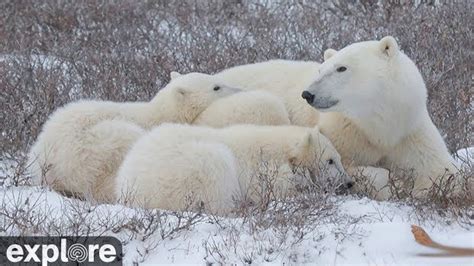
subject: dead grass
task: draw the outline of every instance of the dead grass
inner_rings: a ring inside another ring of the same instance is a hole
[[[418,65],[426,81],[429,92],[429,110],[451,151],[473,145],[472,95],[470,70],[473,62],[471,45],[472,31],[469,21],[473,21],[472,3],[464,1],[450,1],[438,4],[423,2],[417,5],[400,1],[377,2],[369,0],[352,2],[338,1],[329,2],[275,1],[143,1],[93,2],[21,1],[7,0],[0,3],[0,81],[2,109],[0,142],[2,155],[11,159],[22,153],[31,145],[48,115],[58,107],[80,98],[89,98],[120,101],[150,99],[169,79],[170,71],[197,71],[213,73],[231,66],[276,58],[321,61],[322,51],[329,47],[339,49],[352,42],[378,38],[389,34],[395,36],[403,49]]]

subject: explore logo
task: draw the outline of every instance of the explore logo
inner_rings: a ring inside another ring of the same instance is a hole
[[[17,264],[26,265],[64,265],[76,265],[80,263],[90,265],[122,265],[122,247],[120,241],[112,237],[0,237],[0,265],[13,265]]]

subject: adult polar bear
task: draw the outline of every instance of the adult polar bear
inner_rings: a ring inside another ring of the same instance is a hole
[[[205,109],[215,101],[240,91],[227,85],[216,77],[200,73],[189,73],[173,80],[156,95],[150,102],[137,102],[123,103],[96,101],[82,101],[69,104],[55,111],[44,125],[42,131],[30,151],[29,158],[30,171],[35,184],[46,183],[56,190],[69,192],[82,197],[91,197],[100,201],[110,200],[113,195],[113,178],[127,151],[136,140],[144,134],[144,129],[149,129],[164,122],[185,123],[190,123]]]
[[[319,125],[321,130],[333,143],[346,163],[353,162],[357,165],[376,165],[392,170],[400,169],[413,170],[415,195],[422,195],[433,183],[437,184],[442,176],[456,172],[454,161],[436,127],[433,123],[427,110],[427,90],[421,74],[415,64],[400,50],[394,37],[388,36],[378,41],[368,41],[351,44],[339,51],[329,49],[324,54],[325,61],[320,67],[320,74],[302,94],[309,104],[321,112]]]
[[[414,169],[416,177],[416,190],[422,190],[432,185],[430,178],[449,172],[456,172],[453,161],[445,146],[444,142],[429,116],[426,106],[427,93],[424,82],[417,68],[411,60],[398,49],[398,45],[392,36],[378,41],[365,42],[351,45],[338,52],[329,48],[325,53],[325,68],[316,62],[276,60],[234,67],[215,74],[229,83],[250,89],[264,89],[274,93],[284,99],[293,124],[308,126],[314,125],[318,120],[321,131],[331,139],[347,165],[364,166],[383,166],[390,170],[399,169]],[[298,99],[304,89],[308,89],[304,96],[320,113],[308,109],[308,104]],[[328,108],[323,108],[334,99],[328,98],[333,92],[334,98],[341,97],[338,104]],[[336,65],[343,62],[352,64],[350,70],[348,65]],[[321,70],[322,77],[318,78]],[[349,73],[355,77],[348,77]]]

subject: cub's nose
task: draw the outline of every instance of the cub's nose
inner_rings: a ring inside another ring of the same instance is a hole
[[[351,181],[345,184],[345,185],[347,189],[351,189],[354,185],[354,183],[355,182]]]
[[[335,193],[337,195],[344,195],[350,193],[355,184],[353,181],[351,181],[340,185],[336,188]]]
[[[302,95],[302,99],[303,98],[310,104],[312,104],[314,100],[314,98],[315,96],[308,91],[303,91]]]

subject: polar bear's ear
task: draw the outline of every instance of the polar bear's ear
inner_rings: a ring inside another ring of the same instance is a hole
[[[397,54],[399,50],[398,44],[397,43],[395,39],[391,36],[385,36],[387,37],[382,38],[379,43],[380,50],[386,55],[389,57],[391,57]]]
[[[171,80],[172,80],[182,75],[183,74],[178,73],[180,72],[172,71],[170,74],[170,76]]]
[[[328,48],[330,49],[326,49],[324,53],[324,61],[328,60],[331,57],[338,52],[334,49]]]

